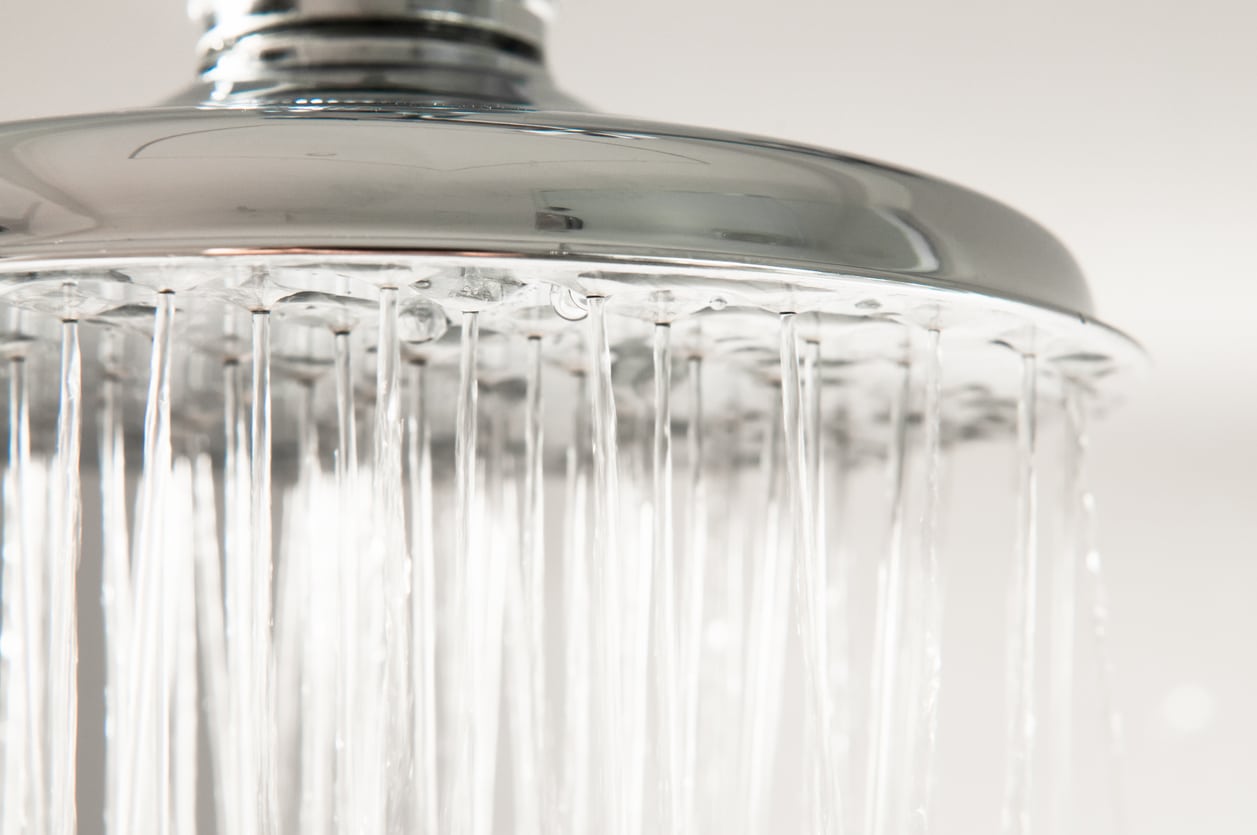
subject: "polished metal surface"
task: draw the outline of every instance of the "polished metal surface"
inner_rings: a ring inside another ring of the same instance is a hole
[[[496,37],[515,44],[520,48],[537,50],[541,44],[550,7],[550,0],[191,0],[190,13],[208,31],[201,43],[202,53],[218,53],[237,40],[262,32],[366,22],[375,22],[401,29],[408,24],[450,27],[451,37],[455,28],[476,30],[484,37]]]
[[[558,90],[542,63],[490,45],[380,32],[368,33],[339,29],[334,32],[279,32],[255,35],[237,42],[204,70],[200,81],[167,104],[237,108],[283,106],[313,99],[328,99],[385,109],[403,106],[584,110],[585,106]]]
[[[0,126],[0,273],[24,273],[161,258],[324,252],[493,259],[631,274],[717,275],[735,282],[795,283],[834,294],[867,293],[866,281],[1002,300],[1077,317],[1092,317],[1092,301],[1077,265],[1051,234],[1012,209],[959,186],[875,162],[774,140],[591,113],[553,85],[538,52],[548,3],[526,0],[206,0],[193,7],[209,28],[202,82],[165,107]]]
[[[1076,264],[1053,236],[1017,212],[961,187],[870,161],[744,136],[592,115],[435,109],[380,111],[326,100],[307,100],[290,106],[242,110],[175,108],[14,124],[0,130],[0,269],[10,271],[51,259],[193,255],[218,251],[311,249],[470,252],[538,258],[712,264],[872,277],[989,294],[1089,316],[1092,303]]]
[[[585,109],[582,105],[559,91],[546,71],[540,44],[549,0],[356,0],[253,0],[244,3],[209,0],[192,9],[208,29],[200,44],[202,62],[199,83],[168,103],[244,107],[282,104],[298,98],[346,98],[388,109],[401,101],[437,106],[499,106],[562,110]]]

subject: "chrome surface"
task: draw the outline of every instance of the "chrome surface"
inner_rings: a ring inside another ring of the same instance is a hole
[[[277,0],[234,2],[207,0],[191,9],[208,29],[200,44],[202,64],[199,83],[169,104],[243,107],[282,104],[301,98],[325,98],[331,94],[387,109],[402,101],[430,106],[500,106],[561,110],[586,109],[559,91],[546,71],[540,47],[550,0]]]
[[[397,106],[538,108],[552,110],[584,110],[585,106],[558,90],[541,62],[490,45],[452,41],[388,30],[372,32],[339,29],[332,31],[288,31],[254,35],[237,42],[205,68],[200,82],[167,104],[237,108],[291,105],[301,100],[333,98],[388,110]]]
[[[1068,252],[1045,229],[1008,207],[954,184],[871,161],[763,138],[591,113],[552,84],[539,52],[549,0],[201,0],[192,10],[207,26],[202,81],[166,107],[0,125],[0,273],[19,276],[55,269],[119,268],[142,260],[315,252],[390,257],[505,259],[558,273],[578,264],[577,277],[605,270],[620,277],[651,274],[832,293],[839,306],[869,291],[864,283],[997,299],[1086,320],[1095,313],[1085,282]]]
[[[451,27],[469,29],[516,44],[525,49],[541,47],[550,0],[192,0],[189,13],[206,28],[207,32],[201,43],[202,54],[211,55],[227,48],[234,42],[259,32],[352,22],[379,21],[400,28],[409,23]]]
[[[171,108],[13,124],[0,129],[0,270],[21,272],[40,262],[291,249],[476,253],[537,259],[708,265],[826,276],[858,276],[991,295],[1088,317],[1094,311],[1075,261],[1052,236],[1028,218],[996,202],[956,185],[865,160],[746,136],[587,114],[396,106],[387,112],[371,101],[357,106],[330,96],[253,109]]]

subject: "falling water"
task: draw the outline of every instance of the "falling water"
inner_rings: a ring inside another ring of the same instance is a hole
[[[9,359],[9,436],[5,488],[4,552],[5,560],[4,652],[6,659],[5,700],[6,713],[5,726],[5,814],[6,830],[19,831],[26,823],[35,831],[44,831],[48,814],[42,733],[45,707],[43,687],[45,673],[42,620],[45,603],[44,565],[40,552],[39,502],[29,500],[39,492],[38,484],[45,472],[32,461],[30,434],[30,385],[28,359],[19,351]],[[22,335],[23,317],[18,312],[14,316],[13,334]]]
[[[925,478],[919,547],[921,592],[919,598],[921,609],[918,621],[921,625],[920,681],[917,688],[916,701],[918,714],[915,718],[916,745],[912,753],[909,805],[915,832],[925,833],[930,830],[930,804],[933,785],[938,717],[938,703],[942,681],[943,578],[939,561],[939,520],[942,497],[942,352],[941,331],[935,328],[928,331],[924,377],[926,382],[923,412]]]
[[[220,801],[224,817],[220,823],[220,832],[251,831],[247,828],[245,802],[257,781],[252,750],[257,740],[246,730],[252,707],[247,650],[251,636],[250,573],[250,456],[242,369],[238,358],[230,357],[223,365],[224,389],[223,539],[226,685],[228,708],[215,756],[222,766],[226,780]],[[203,515],[212,505],[198,501]]]
[[[344,479],[357,472],[357,441],[352,358],[349,332],[341,330],[334,334],[338,443],[338,457],[339,471]]]
[[[674,835],[682,831],[685,816],[682,808],[684,740],[681,735],[681,710],[678,671],[678,641],[674,560],[672,411],[671,406],[672,370],[671,325],[662,323],[654,326],[652,358],[654,385],[654,408],[652,458],[652,543],[654,588],[651,630],[653,638],[657,716],[656,755],[659,761],[659,790],[661,797],[662,831]]]
[[[1052,679],[1050,720],[1051,724],[1049,784],[1052,792],[1048,832],[1065,833],[1073,830],[1074,687],[1075,683],[1076,605],[1079,563],[1085,558],[1079,541],[1084,534],[1081,528],[1085,490],[1083,463],[1085,438],[1083,432],[1083,396],[1077,386],[1067,384],[1062,403],[1066,426],[1065,470],[1063,479],[1062,516],[1063,549],[1053,568],[1051,583],[1051,665]]]
[[[106,666],[105,709],[107,717],[116,721],[121,715],[127,677],[127,655],[123,650],[128,645],[132,610],[130,551],[128,530],[123,397],[118,369],[121,335],[111,331],[102,336],[100,354],[105,373],[102,385],[99,437],[102,531],[102,582],[101,599],[106,637]],[[107,724],[105,808],[103,816],[107,826],[118,819],[119,793],[124,787],[118,784],[123,746],[113,743],[118,728]],[[221,687],[222,677],[209,677],[212,686]]]
[[[199,453],[193,462],[193,491],[194,579],[201,676],[206,686],[205,702],[209,735],[218,742],[210,751],[217,802],[215,809],[220,832],[225,831],[236,818],[231,776],[235,764],[231,757],[230,742],[233,738],[233,708],[229,691],[228,646],[223,606],[224,599],[213,466],[209,453]],[[225,369],[230,379],[232,368]]]
[[[807,702],[816,736],[811,741],[814,773],[812,777],[816,805],[814,827],[819,833],[841,832],[842,809],[833,751],[831,708],[829,697],[827,606],[826,598],[828,589],[815,518],[817,508],[813,500],[819,488],[819,435],[813,402],[819,395],[815,357],[809,356],[801,376],[800,369],[799,342],[794,313],[788,313],[782,316],[781,351],[783,421],[793,533],[798,562],[801,629],[807,684]]]
[[[411,732],[409,719],[413,714],[412,678],[410,672],[411,654],[410,591],[411,559],[407,550],[402,468],[404,427],[401,386],[401,345],[399,335],[398,288],[390,286],[380,290],[377,348],[376,412],[373,465],[375,514],[373,550],[378,550],[382,583],[384,626],[381,651],[385,654],[383,729],[384,740],[386,808],[385,831],[407,828],[410,815],[408,789],[414,766],[410,750]]]
[[[433,541],[432,440],[428,414],[427,370],[425,363],[416,361],[409,366],[410,399],[409,403],[407,474],[410,487],[410,535],[413,577],[411,616],[413,640],[412,674],[414,679],[413,745],[414,771],[412,824],[425,832],[438,833],[440,801],[438,775],[436,650],[437,644],[435,551]]]
[[[16,362],[10,362],[9,465],[5,470],[3,485],[4,534],[3,541],[3,575],[0,579],[0,589],[6,590],[0,609],[0,689],[0,719],[3,723],[1,772],[4,781],[0,807],[0,832],[16,831],[24,822],[28,807],[24,781],[26,774],[26,734],[30,732],[20,687],[15,685],[22,672],[25,653],[20,591],[22,579],[21,571],[24,566],[20,548],[20,505],[14,500],[19,493],[15,488],[13,474],[20,423],[18,416],[19,371]]]
[[[520,742],[525,750],[521,770],[526,774],[517,787],[516,800],[520,805],[539,797],[542,809],[528,817],[528,821],[536,820],[536,832],[552,831],[554,824],[554,787],[548,778],[546,764],[551,737],[547,681],[548,671],[546,644],[546,597],[547,569],[545,527],[545,443],[543,401],[544,356],[542,340],[534,335],[528,342],[529,349],[526,395],[523,527],[523,583],[525,610],[524,625],[528,643],[528,652],[521,684],[531,688],[531,715],[523,715],[518,723],[525,728],[531,722],[531,741],[525,733]],[[517,827],[524,831],[525,820],[518,820]]]
[[[595,627],[591,617],[589,549],[590,465],[588,450],[592,448],[588,403],[587,374],[577,372],[573,375],[576,386],[569,442],[565,454],[565,504],[569,518],[564,530],[562,575],[563,589],[564,662],[563,699],[562,789],[559,807],[567,825],[563,831],[568,835],[587,832],[590,810],[591,707],[592,651],[591,633],[585,626]]]
[[[479,558],[477,551],[483,542],[475,527],[477,498],[476,489],[479,384],[477,377],[479,324],[478,312],[465,312],[462,320],[455,444],[458,528],[452,596],[460,623],[455,627],[466,642],[467,657],[455,659],[451,676],[461,691],[467,694],[466,702],[455,708],[455,757],[451,779],[453,796],[450,802],[450,835],[482,835],[477,819],[488,811],[473,808],[477,795],[475,789],[483,780],[484,766],[476,760],[484,746],[478,738],[487,731],[478,727],[474,703],[484,698],[484,694],[476,689],[484,661],[478,654],[484,650],[479,641],[483,612],[473,599],[474,594],[483,594],[487,590],[471,588]]]
[[[622,653],[621,634],[623,611],[620,601],[622,591],[617,519],[620,513],[617,417],[611,377],[612,359],[606,326],[605,298],[590,298],[588,386],[592,409],[593,478],[591,488],[593,512],[591,585],[594,591],[594,657],[598,707],[591,718],[597,735],[600,757],[595,767],[602,817],[612,835],[625,835],[625,793],[636,764],[630,759],[625,765],[625,774],[613,766],[611,751],[631,757],[635,751],[626,727],[632,719],[624,713],[621,686]]]
[[[52,818],[50,831],[59,835],[70,835],[76,831],[76,806],[75,802],[78,699],[77,673],[78,655],[76,582],[81,548],[81,500],[80,465],[82,372],[78,319],[68,318],[62,322],[60,400],[57,424],[56,489],[56,545],[49,568],[50,668],[48,698],[51,717],[49,786]]]
[[[686,832],[697,831],[697,800],[700,690],[702,678],[702,647],[707,561],[707,513],[704,474],[702,357],[692,355],[687,362],[690,408],[686,433],[687,466],[685,523],[688,531],[681,622],[682,649],[679,668],[682,679],[679,695],[682,720],[680,729],[682,750],[679,815],[678,825]]]
[[[161,645],[168,638],[162,622],[163,562],[160,555],[167,521],[162,504],[170,490],[171,446],[171,360],[175,312],[174,293],[166,292],[158,294],[154,322],[147,401],[145,411],[143,467],[136,512],[135,554],[132,559],[135,611],[129,635],[128,672],[122,709],[113,726],[125,751],[116,785],[121,793],[117,821],[122,831],[155,831],[166,824],[165,784],[169,769],[160,741],[168,727],[165,715],[158,713],[163,702],[160,670]],[[158,715],[156,723],[148,717]]]
[[[547,567],[545,529],[545,441],[543,401],[544,356],[542,338],[532,335],[528,341],[528,358],[525,403],[524,519],[522,544],[523,584],[526,605],[525,624],[528,637],[528,655],[527,672],[533,707],[532,722],[536,748],[531,766],[535,771],[535,780],[541,781],[550,734],[547,711],[546,599]],[[551,802],[552,787],[546,786],[542,791],[547,807]]]
[[[541,816],[550,816],[550,787],[542,784],[544,747],[546,740],[544,622],[544,470],[541,458],[544,440],[541,379],[543,370],[541,337],[529,336],[524,399],[524,443],[522,516],[519,544],[519,557],[515,568],[506,567],[506,623],[507,687],[515,696],[508,701],[511,765],[513,777],[512,814],[515,830],[523,835],[537,835],[544,830]]]
[[[782,468],[780,464],[782,436],[781,398],[777,398],[765,429],[757,475],[760,480],[759,494],[765,499],[763,523],[756,537],[750,611],[746,628],[748,636],[742,683],[743,716],[739,725],[742,738],[739,759],[742,775],[740,789],[746,806],[740,822],[748,833],[761,831],[765,823],[769,776],[774,771],[781,692],[782,659],[788,624],[789,577],[792,567],[789,548],[783,547],[781,496]]]
[[[473,835],[489,835],[497,818],[495,798],[497,792],[499,766],[502,756],[500,726],[508,578],[511,555],[517,553],[519,509],[515,475],[507,458],[506,418],[499,402],[496,407],[487,417],[482,486],[474,490],[477,518],[498,520],[497,524],[484,529],[476,528],[470,540],[472,547],[466,587],[472,679],[469,691],[472,695],[471,734],[473,773],[470,815]]]
[[[1018,373],[990,378],[974,351],[1007,357],[987,339],[850,309],[841,315],[716,300],[702,287],[687,298],[585,275],[590,284],[538,287],[496,267],[425,272],[302,263],[287,270],[242,270],[237,282],[143,277],[73,316],[44,302],[11,317],[1,347],[9,397],[0,576],[0,835],[87,830],[103,819],[107,833],[382,835],[386,832],[671,835],[935,831],[932,788],[948,779],[936,738],[943,710],[943,584],[947,559],[943,468],[964,441],[1017,442],[1019,489],[1005,830],[1025,835],[1034,827],[1036,690],[1037,552],[1040,402],[1063,398],[1074,444],[1065,463],[1071,555],[1054,578],[1053,620],[1072,621],[1073,585],[1088,592],[1115,773],[1122,749],[1106,643],[1108,608],[1084,476],[1086,380],[1068,387],[1052,358],[1024,356]],[[76,693],[77,615],[95,599],[75,600],[78,554],[100,563],[106,687]],[[104,808],[77,808],[75,777],[83,775],[75,699],[105,702]],[[1054,632],[1054,723],[1070,725],[1073,635]],[[99,472],[99,524],[79,506],[94,469]],[[1052,785],[1060,789],[1069,745],[1055,744]]]
[[[220,834],[240,825],[241,783],[246,777],[240,766],[246,752],[240,730],[247,698],[241,643],[248,632],[246,621],[247,573],[248,499],[246,490],[248,450],[245,429],[245,407],[240,363],[236,357],[227,357],[222,366],[224,401],[222,570],[224,624],[220,651],[216,626],[218,597],[214,595],[213,582],[219,572],[219,555],[205,553],[208,549],[203,545],[200,588],[205,605],[206,664],[210,669],[221,671],[223,696],[208,718],[215,724],[217,744],[213,750],[214,763],[223,781],[217,796]],[[197,519],[204,528],[217,521],[205,518],[214,510],[212,484],[207,487],[198,477]]]
[[[359,571],[354,559],[342,558],[335,563],[339,577],[336,608],[339,620],[336,716],[334,737],[336,741],[335,773],[344,777],[336,782],[335,817],[342,821],[358,820],[361,788],[360,749],[366,740],[360,740],[356,728],[362,709],[358,702],[361,677],[359,631]],[[337,505],[354,513],[334,531],[340,553],[357,555],[359,533],[356,514],[359,509],[358,492],[361,482],[358,466],[352,345],[349,330],[339,329],[334,332],[334,350],[337,444],[335,453]]]
[[[329,484],[321,468],[314,381],[299,381],[297,433],[299,480],[286,501],[284,548],[280,567],[284,572],[284,620],[280,654],[286,675],[280,678],[282,704],[281,719],[288,735],[281,743],[288,751],[300,751],[299,775],[290,766],[281,773],[282,786],[288,793],[288,804],[281,810],[288,820],[299,820],[301,832],[323,835],[332,831],[334,803],[335,660],[330,651],[336,645],[333,618],[336,606],[334,566],[327,564],[326,549],[318,547],[319,537],[304,524],[320,515]],[[295,693],[282,692],[291,686]]]
[[[272,530],[271,521],[272,499],[271,475],[272,457],[271,324],[269,310],[256,310],[251,313],[252,326],[251,497],[251,548],[250,561],[253,571],[249,590],[252,598],[248,644],[251,657],[249,679],[252,685],[249,714],[252,720],[246,733],[255,738],[256,762],[248,767],[257,769],[257,785],[249,800],[256,806],[247,815],[256,817],[256,823],[246,822],[246,831],[272,835],[277,831],[277,764],[274,754],[275,740],[272,640]]]
[[[698,718],[696,755],[702,763],[714,758],[739,765],[722,771],[705,770],[696,776],[698,792],[695,799],[699,831],[742,832],[746,827],[744,798],[732,803],[722,801],[731,793],[741,791],[748,778],[740,758],[749,740],[744,728],[746,650],[752,645],[747,629],[748,611],[749,565],[760,565],[755,536],[760,520],[750,514],[728,513],[728,509],[746,506],[742,497],[755,495],[762,481],[751,461],[759,462],[763,454],[752,454],[765,427],[760,420],[741,417],[723,422],[706,407],[719,392],[710,384],[711,357],[702,358],[702,413],[694,416],[703,430],[714,430],[700,449],[702,516],[686,520],[692,525],[704,525],[699,540],[708,564],[706,587],[703,591],[704,627],[700,637],[699,675],[703,685]]]
[[[1096,647],[1098,671],[1102,693],[1101,697],[1110,780],[1109,798],[1112,806],[1113,832],[1117,835],[1127,832],[1124,779],[1125,746],[1122,716],[1117,704],[1114,681],[1115,671],[1108,639],[1109,608],[1107,583],[1101,557],[1094,543],[1094,533],[1089,533],[1090,544],[1086,552],[1086,563],[1092,595],[1091,619],[1093,636]],[[1094,531],[1095,507],[1094,497],[1088,493],[1084,501],[1085,520],[1083,524],[1089,530]]]
[[[850,572],[848,546],[850,525],[848,500],[850,471],[849,460],[850,452],[849,441],[842,433],[845,429],[838,420],[840,428],[834,441],[829,463],[829,472],[823,474],[818,491],[824,493],[825,519],[828,529],[824,532],[827,585],[825,604],[827,608],[829,660],[829,699],[833,709],[835,759],[839,784],[850,798],[854,796],[852,773],[852,722],[851,641],[849,633],[850,610],[849,583]],[[843,818],[844,826],[851,832],[857,819],[852,804],[848,803]]]
[[[1110,784],[1108,798],[1111,805],[1113,835],[1124,835],[1127,831],[1124,780],[1125,745],[1123,723],[1115,692],[1115,669],[1109,641],[1110,612],[1108,587],[1101,555],[1099,551],[1096,502],[1087,480],[1086,463],[1089,441],[1084,392],[1077,383],[1072,382],[1067,389],[1067,412],[1072,441],[1071,484],[1073,491],[1070,508],[1075,522],[1073,544],[1082,560],[1089,593],[1091,635],[1094,645],[1100,693],[1100,706]]]
[[[912,373],[911,365],[905,361],[901,366],[901,383],[892,401],[889,416],[890,437],[887,458],[890,487],[886,554],[878,570],[878,596],[870,700],[871,725],[866,790],[866,831],[872,835],[887,835],[894,831],[895,793],[891,784],[895,777],[895,733],[899,729],[900,651],[906,604],[905,526],[907,487],[905,482]]]
[[[172,572],[173,580],[167,591],[166,604],[171,610],[169,621],[173,637],[173,659],[171,664],[174,692],[171,705],[173,732],[171,761],[172,783],[171,819],[172,831],[178,835],[194,835],[197,830],[197,808],[199,709],[200,696],[197,669],[195,573],[194,506],[193,463],[184,456],[177,462],[174,472],[176,489],[172,497],[173,514],[181,525],[175,533],[176,541],[168,552],[168,558],[176,562]]]
[[[1018,477],[1018,532],[1013,579],[1013,597],[1010,628],[1008,720],[1009,724],[1008,757],[1003,815],[1003,831],[1009,835],[1029,835],[1032,826],[1033,790],[1037,711],[1035,695],[1037,664],[1038,555],[1037,392],[1037,359],[1032,353],[1022,356],[1022,395],[1018,402],[1017,421]]]

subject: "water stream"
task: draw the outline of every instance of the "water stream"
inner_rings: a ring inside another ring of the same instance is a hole
[[[1002,825],[1005,835],[1030,835],[1033,823],[1035,754],[1038,737],[1038,710],[1036,705],[1039,583],[1038,554],[1038,393],[1037,358],[1031,353],[1022,356],[1022,393],[1017,405],[1017,461],[1018,528],[1010,612],[1007,721],[1009,725],[1008,757]]]
[[[82,371],[78,320],[66,317],[61,326],[60,394],[57,422],[57,444],[54,506],[60,511],[56,520],[56,543],[49,566],[49,634],[50,670],[48,692],[50,720],[50,831],[56,835],[71,835],[76,829],[75,787],[77,780],[76,756],[78,713],[78,666],[77,591],[75,579],[80,561],[82,505],[80,474],[82,421],[81,401]]]
[[[924,488],[920,513],[920,530],[918,548],[919,613],[917,619],[920,635],[917,681],[914,695],[917,713],[914,719],[915,746],[911,752],[908,808],[914,833],[928,833],[931,827],[930,807],[935,777],[934,761],[937,749],[937,735],[943,667],[943,635],[944,577],[940,563],[940,518],[942,510],[942,389],[943,355],[941,330],[933,328],[927,332],[924,364],[923,447]]]
[[[412,362],[409,367],[410,396],[408,413],[407,470],[410,500],[410,547],[412,562],[411,617],[413,640],[412,670],[414,699],[412,749],[414,773],[411,791],[413,802],[412,825],[426,832],[438,832],[440,806],[439,781],[437,650],[438,645],[436,607],[437,596],[435,554],[432,531],[434,517],[432,487],[432,435],[428,417],[427,368],[423,362]]]
[[[0,835],[53,832],[385,835],[806,833],[888,835],[939,831],[935,786],[947,784],[944,756],[947,555],[945,474],[963,440],[1000,445],[1015,462],[1019,489],[1003,511],[1015,520],[1005,784],[990,791],[1008,835],[1069,829],[1076,588],[1098,649],[1119,830],[1121,740],[1107,639],[1109,613],[1084,468],[1089,389],[1062,387],[1052,359],[1027,355],[999,380],[976,376],[973,350],[1007,355],[993,340],[873,315],[778,312],[635,287],[581,295],[569,287],[536,287],[489,268],[421,279],[342,266],[301,278],[336,292],[291,291],[292,277],[251,270],[238,286],[132,288],[102,314],[10,314],[2,364],[8,399],[0,542]],[[1049,667],[1039,653],[1040,517],[1061,512],[1067,554],[1051,573]],[[1062,418],[1070,438],[1059,508],[1040,496],[1039,421]],[[104,627],[104,682],[78,689],[79,616],[98,605]],[[82,751],[103,745],[100,808],[82,807],[94,784]],[[78,583],[79,564],[100,562],[99,601]],[[80,720],[99,701],[103,727]],[[1037,723],[1053,727],[1041,756]]]
[[[878,595],[870,695],[870,731],[865,804],[866,830],[871,835],[888,835],[897,831],[899,806],[895,782],[906,778],[897,759],[898,749],[896,736],[907,729],[901,706],[901,694],[904,672],[901,666],[901,646],[907,613],[907,573],[905,535],[907,490],[906,477],[909,414],[912,388],[912,365],[906,361],[900,364],[901,383],[890,405],[888,425],[891,432],[887,455],[889,486],[888,514],[885,555],[878,569],[877,589]]]
[[[686,490],[683,516],[687,531],[682,588],[679,702],[681,759],[677,826],[682,832],[692,833],[698,831],[698,754],[703,656],[702,651],[708,547],[708,525],[703,436],[703,364],[700,355],[687,358],[687,373],[689,384],[689,413],[686,428]]]
[[[654,412],[652,454],[652,545],[654,586],[651,628],[655,669],[656,733],[655,747],[658,763],[660,802],[662,816],[661,831],[670,835],[680,835],[684,824],[683,793],[687,781],[683,773],[684,743],[681,726],[682,695],[678,670],[679,647],[676,602],[673,511],[672,374],[671,325],[655,324],[653,346]]]
[[[1116,835],[1125,835],[1128,829],[1124,781],[1126,753],[1123,720],[1115,687],[1116,671],[1112,650],[1109,645],[1110,611],[1108,582],[1098,542],[1098,516],[1095,496],[1088,483],[1087,460],[1090,443],[1085,389],[1075,382],[1066,389],[1066,407],[1070,437],[1069,522],[1071,556],[1080,559],[1084,574],[1087,611],[1100,694],[1100,721],[1109,787],[1107,794],[1111,818],[1111,831]],[[1072,730],[1073,705],[1071,699],[1061,728]],[[1061,608],[1072,616],[1075,605],[1062,603]],[[1062,758],[1073,751],[1066,746]],[[1063,809],[1060,813],[1064,821],[1066,813]],[[1074,637],[1070,628],[1068,638]]]

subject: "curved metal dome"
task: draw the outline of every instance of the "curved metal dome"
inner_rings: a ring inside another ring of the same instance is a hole
[[[1093,313],[1089,293],[1074,261],[1051,235],[1016,211],[958,186],[860,159],[742,136],[584,114],[402,109],[379,112],[330,102],[249,109],[169,108],[18,124],[0,129],[0,270],[28,269],[35,261],[209,254],[233,250],[311,249],[469,252],[555,259],[678,261],[883,278],[988,294],[1084,315]]]
[[[302,2],[238,4],[211,1],[200,5],[208,27],[202,82],[165,107],[0,125],[0,274],[131,268],[141,259],[279,255],[314,251],[369,256],[508,260],[614,273],[717,277],[724,281],[863,293],[868,281],[942,297],[997,300],[1025,313],[1051,313],[1058,330],[1071,330],[1095,314],[1086,284],[1074,260],[1052,235],[1022,214],[974,192],[924,175],[833,152],[763,138],[591,113],[554,88],[541,58],[539,32],[512,24],[526,18],[540,26],[542,5],[515,0],[476,3]]]

